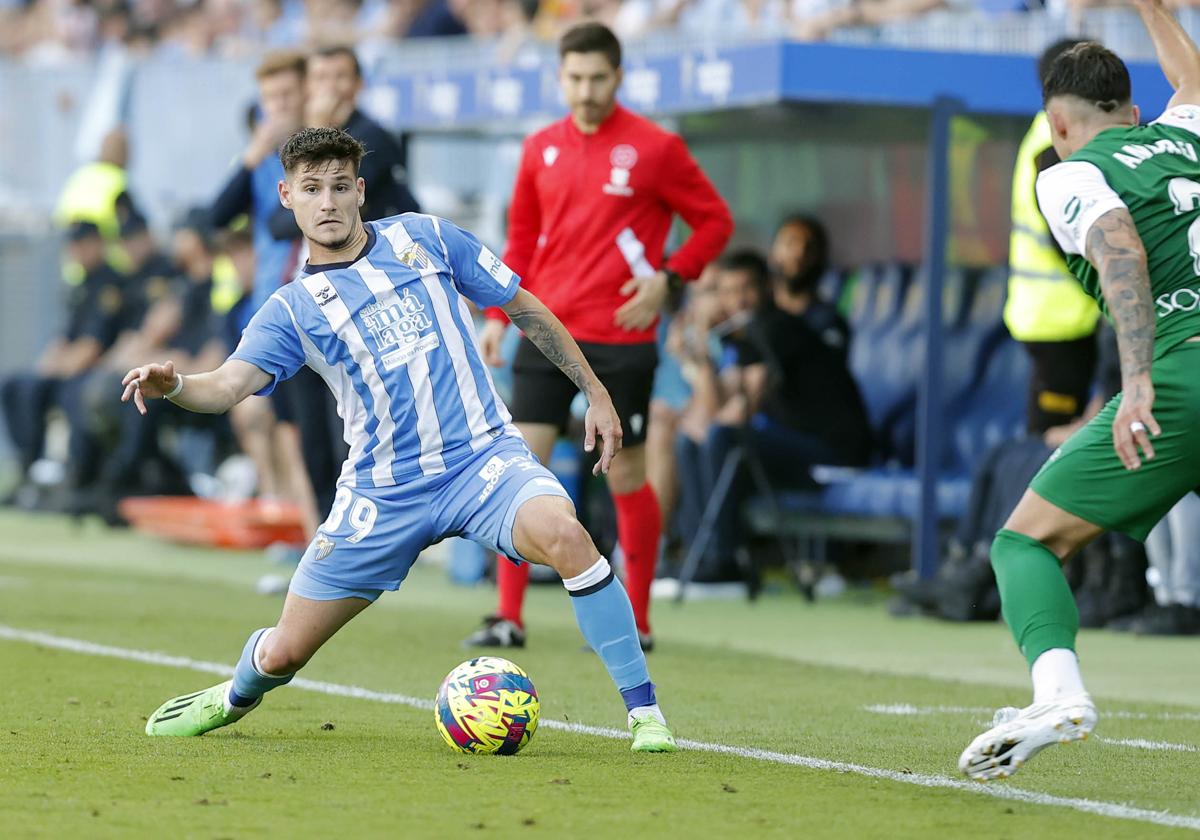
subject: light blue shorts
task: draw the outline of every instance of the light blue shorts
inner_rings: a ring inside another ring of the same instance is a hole
[[[291,581],[290,592],[316,601],[352,597],[374,601],[384,590],[397,590],[421,551],[447,537],[460,536],[474,541],[519,563],[524,561],[513,544],[513,524],[523,502],[542,494],[570,498],[555,476],[538,461],[520,438],[503,437],[441,474],[382,489],[339,487],[331,513],[307,549]]]

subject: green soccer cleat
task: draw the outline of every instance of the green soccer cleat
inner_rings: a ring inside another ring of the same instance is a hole
[[[153,736],[198,736],[215,729],[234,723],[258,705],[261,698],[249,707],[227,710],[225,700],[232,681],[228,681],[201,691],[174,698],[166,702],[149,717],[145,729],[146,734]]]
[[[631,750],[635,752],[652,752],[656,753],[673,752],[678,749],[672,733],[660,715],[648,715],[636,716],[630,713],[629,720],[629,727],[633,737]]]

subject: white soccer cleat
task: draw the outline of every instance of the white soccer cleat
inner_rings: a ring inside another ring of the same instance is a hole
[[[996,712],[992,728],[975,738],[959,758],[959,768],[974,781],[985,781],[1009,777],[1041,750],[1053,744],[1085,740],[1095,727],[1098,717],[1089,693],[1084,692],[1046,703],[1031,705],[1023,709],[1007,707]]]

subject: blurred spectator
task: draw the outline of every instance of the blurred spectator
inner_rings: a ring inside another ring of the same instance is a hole
[[[543,40],[556,39],[565,28],[584,19],[604,23],[625,39],[671,30],[690,35],[761,33],[771,35],[787,32],[802,40],[822,40],[841,27],[881,26],[940,9],[975,11],[975,3],[964,0],[539,0],[277,0],[32,0],[0,11],[0,54],[17,54],[34,63],[58,63],[87,57],[98,49],[116,46],[141,54],[151,52],[188,57],[256,55],[265,49],[288,47],[319,47],[335,43],[376,44],[379,40],[464,36],[482,40],[523,41],[530,35]],[[1067,0],[1053,5],[1079,10],[1108,0]],[[994,4],[1007,9],[1006,0],[983,0],[990,9]],[[513,55],[512,46],[500,45],[500,55]]]
[[[268,500],[279,499],[296,501],[300,509],[306,533],[315,533],[317,526],[316,503],[301,454],[298,430],[293,423],[278,423],[269,398],[250,396],[234,407],[229,414],[229,419],[240,449],[254,462],[259,497]],[[252,238],[246,231],[230,231],[222,237],[222,251],[234,267],[240,294],[238,299],[222,317],[220,328],[224,355],[232,353],[240,340],[246,317],[243,312],[250,307],[253,298],[255,263]]]
[[[359,174],[366,183],[366,196],[361,218],[369,221],[408,212],[419,212],[420,207],[406,186],[405,151],[390,133],[358,108],[358,100],[364,86],[361,66],[353,49],[347,46],[329,46],[308,57],[304,117],[306,126],[330,126],[342,128],[365,145],[369,152],[362,162]],[[272,227],[275,232],[299,236],[292,212],[279,206]]]
[[[672,541],[670,524],[673,519],[679,490],[679,478],[675,455],[675,441],[679,433],[682,417],[691,399],[691,389],[684,378],[680,362],[672,350],[672,337],[677,334],[683,314],[664,315],[658,327],[659,359],[655,374],[649,409],[646,436],[646,474],[659,502],[664,537],[667,542]]]
[[[34,462],[43,457],[48,413],[55,407],[63,409],[72,421],[70,462],[74,463],[82,440],[82,413],[80,388],[82,379],[116,339],[123,307],[123,279],[107,262],[105,241],[97,225],[89,221],[78,221],[68,227],[68,258],[82,270],[82,280],[68,291],[66,329],[43,352],[33,372],[16,374],[0,385],[0,406],[17,453],[23,479]]]
[[[738,356],[743,365],[765,365],[768,376],[761,399],[755,399],[759,412],[769,421],[768,425],[798,443],[803,436],[828,448],[828,453],[820,463],[856,466],[864,465],[870,456],[871,432],[859,390],[847,366],[851,331],[834,303],[821,298],[817,286],[828,270],[829,245],[825,228],[814,218],[798,215],[785,219],[779,227],[770,252],[776,274],[773,286],[774,310],[768,309],[751,327],[751,341]],[[820,395],[814,406],[811,394]]]
[[[275,51],[264,56],[255,70],[259,99],[251,140],[243,152],[237,168],[220,192],[211,209],[212,224],[218,228],[226,227],[242,214],[250,213],[256,261],[255,285],[251,308],[245,313],[247,322],[255,310],[294,273],[298,262],[298,231],[288,236],[277,237],[271,233],[271,220],[280,208],[276,184],[285,177],[277,152],[284,140],[304,125],[306,59],[303,54],[293,51]]]
[[[849,329],[834,305],[820,298],[816,286],[827,269],[828,244],[824,228],[813,218],[792,215],[781,224],[770,250],[777,275],[771,285],[766,261],[754,251],[734,251],[718,263],[717,295],[723,320],[711,329],[723,345],[719,370],[701,345],[691,354],[695,398],[711,410],[712,423],[703,442],[682,434],[678,461],[681,471],[696,463],[693,476],[682,476],[685,497],[699,489],[697,497],[680,506],[682,533],[695,533],[699,514],[712,495],[729,454],[741,446],[744,456],[757,460],[774,487],[812,487],[809,469],[817,464],[864,466],[870,457],[870,429],[862,399],[848,367]],[[715,577],[731,574],[737,549],[737,520],[742,501],[755,489],[742,469],[722,505],[709,555]]]
[[[692,397],[681,421],[675,460],[679,474],[677,530],[686,542],[695,535],[722,465],[709,456],[712,439],[718,428],[739,427],[746,417],[748,383],[744,382],[745,371],[737,364],[735,341],[746,336],[746,329],[757,312],[766,305],[770,295],[768,269],[765,260],[754,251],[731,252],[706,271],[689,294],[687,311],[668,347],[680,357],[683,376],[692,390]],[[734,535],[724,522],[710,542],[695,579],[701,582],[736,578]],[[733,501],[731,492],[724,505]]]
[[[125,258],[117,243],[122,223],[138,212],[128,191],[128,139],[124,130],[118,127],[104,136],[98,159],[81,167],[69,177],[59,196],[55,212],[55,222],[64,227],[76,222],[87,221],[97,227],[104,239],[114,247],[109,250],[108,259],[123,270]],[[83,273],[79,266],[68,262],[64,271],[68,282],[75,283],[82,279]]]
[[[89,470],[77,476],[77,509],[95,511],[115,521],[115,501],[124,495],[151,492],[187,492],[186,469],[179,463],[190,459],[181,446],[176,458],[161,448],[160,433],[169,425],[205,429],[209,435],[225,421],[190,415],[165,401],[155,401],[144,418],[120,401],[120,381],[125,372],[150,356],[170,358],[182,372],[213,368],[225,359],[224,342],[212,309],[213,273],[216,254],[207,211],[192,211],[174,233],[172,249],[176,275],[167,285],[167,293],[151,296],[158,285],[153,278],[145,287],[149,293],[139,307],[128,307],[126,312],[142,311],[140,322],[128,324],[131,331],[87,380],[85,400],[90,438],[96,451],[108,452],[106,459]]]
[[[467,28],[463,19],[470,0],[411,0],[403,4],[404,8],[411,9],[411,21],[401,35],[412,38],[441,37],[467,34]],[[392,6],[402,5],[393,1]]]
[[[147,347],[132,339],[140,334],[143,322],[150,310],[172,293],[177,274],[173,263],[158,247],[145,219],[139,214],[133,214],[121,224],[120,242],[127,260],[125,306],[121,316],[122,333],[106,357],[121,359],[122,372],[138,364],[137,359],[144,358],[147,350],[162,347],[158,342]]]
[[[179,329],[179,320],[173,300],[180,294],[180,280],[174,264],[158,248],[143,218],[135,214],[125,221],[121,230],[121,244],[129,260],[129,270],[124,279],[123,305],[118,318],[118,338],[80,385],[83,411],[74,427],[78,436],[71,481],[76,507],[88,507],[88,501],[84,497],[100,477],[103,468],[102,453],[114,445],[119,433],[119,382],[122,375],[152,353],[167,347],[171,336]]]
[[[1146,551],[1151,565],[1150,580],[1156,600],[1127,621],[1124,628],[1140,634],[1159,635],[1200,635],[1200,499],[1194,494],[1187,494],[1151,532],[1146,542]]]
[[[939,10],[945,9],[967,13],[974,12],[977,0],[828,0],[797,0],[787,6],[785,14],[790,24],[789,30],[792,37],[798,40],[814,41],[825,40],[836,30],[851,27],[877,27],[912,19]]]

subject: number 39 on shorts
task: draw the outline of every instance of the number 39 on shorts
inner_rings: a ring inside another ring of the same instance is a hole
[[[324,525],[323,531],[335,532],[340,528],[344,518],[353,533],[345,539],[350,543],[357,543],[369,535],[377,521],[378,510],[373,500],[360,496],[356,497],[349,488],[339,487],[336,493],[330,514]]]

